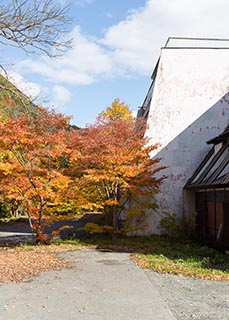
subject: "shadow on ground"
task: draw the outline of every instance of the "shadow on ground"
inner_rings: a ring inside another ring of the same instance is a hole
[[[14,222],[12,221],[5,223],[0,223],[0,246],[4,246],[11,245],[9,246],[17,245],[21,243],[34,242],[34,234],[33,236],[28,220],[24,218]],[[45,233],[48,235],[62,227],[66,226],[69,227],[60,232],[60,239],[67,239],[76,233],[78,229],[83,227],[86,223],[91,222],[96,222],[101,216],[100,214],[88,213],[83,216],[84,217],[73,219],[64,219],[50,224],[45,227]]]
[[[120,237],[119,237],[114,241],[108,237],[85,237],[81,238],[82,243],[94,245],[98,251],[110,251],[132,253],[139,254],[139,258],[146,262],[142,264],[146,267],[154,269],[153,265],[156,263],[159,267],[163,273],[163,265],[169,266],[168,267],[166,272],[168,272],[171,264],[171,273],[176,273],[176,269],[183,268],[183,266],[189,266],[195,267],[200,269],[203,268],[206,270],[214,270],[228,272],[229,270],[229,255],[221,252],[213,248],[210,248],[200,243],[187,240],[181,241],[181,240],[164,236],[153,235],[153,236]],[[177,270],[178,274],[179,270]]]
[[[64,226],[68,226],[69,228],[62,230],[59,235],[61,239],[66,240],[70,239],[74,242],[80,241],[82,245],[91,245],[98,250],[103,251],[112,251],[144,254],[140,259],[144,259],[149,266],[157,260],[160,265],[164,264],[173,264],[175,269],[179,266],[191,264],[201,268],[227,271],[229,266],[229,256],[203,245],[189,241],[181,241],[177,239],[160,236],[117,237],[114,242],[108,235],[92,235],[78,230],[89,222],[97,223],[101,218],[101,214],[87,213],[83,217],[76,219],[66,219],[58,221],[46,226],[45,233],[48,234]],[[27,220],[14,223],[0,224],[0,246],[14,246],[20,244],[33,242],[33,236]]]

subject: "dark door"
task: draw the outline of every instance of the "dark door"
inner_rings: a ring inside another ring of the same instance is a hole
[[[214,241],[218,240],[221,235],[221,233],[224,221],[224,210],[223,203],[221,202],[207,202],[207,210],[206,229],[206,234],[208,239]]]
[[[224,208],[223,227],[223,233],[222,240],[223,244],[226,249],[229,249],[229,203],[224,203],[223,208]]]

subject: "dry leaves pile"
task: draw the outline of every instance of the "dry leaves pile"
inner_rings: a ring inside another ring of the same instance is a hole
[[[58,253],[71,249],[63,246],[37,246],[39,247],[25,248],[20,247],[12,248],[0,248],[0,283],[7,282],[19,282],[31,279],[34,276],[39,275],[42,271],[53,270],[59,270],[63,268],[67,268],[71,266],[70,261],[64,259],[57,256],[57,252]]]

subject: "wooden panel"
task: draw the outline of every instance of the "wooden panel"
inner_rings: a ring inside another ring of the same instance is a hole
[[[212,202],[208,202],[207,205],[207,237],[210,239],[218,239],[219,235],[220,237],[219,230],[220,228],[221,230],[223,223],[223,216],[224,218],[223,209],[223,203],[221,202],[215,202],[217,203]]]
[[[211,239],[215,239],[215,233],[216,235],[215,228],[215,215],[214,210],[215,212],[215,207],[214,202],[208,202],[207,205],[207,238]]]
[[[229,249],[229,203],[224,203],[224,215],[223,232],[223,244],[225,248]]]
[[[216,205],[216,226],[217,240],[221,240],[223,227],[223,220],[224,220],[223,218],[224,214],[223,203],[221,202],[217,202]]]

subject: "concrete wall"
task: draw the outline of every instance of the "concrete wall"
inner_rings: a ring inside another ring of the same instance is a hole
[[[164,211],[176,214],[180,216],[194,211],[194,202],[193,193],[183,192],[183,187],[194,171],[206,154],[210,147],[205,142],[214,137],[222,132],[228,124],[229,116],[229,49],[197,48],[164,48],[162,51],[157,73],[149,112],[147,136],[152,138],[151,143],[160,143],[160,147],[152,156],[162,158],[161,164],[169,167],[163,172],[167,177],[162,186],[161,193],[156,197],[160,208],[159,212],[160,214]],[[147,225],[146,233],[159,233],[158,224],[159,219],[157,215],[149,215]]]

